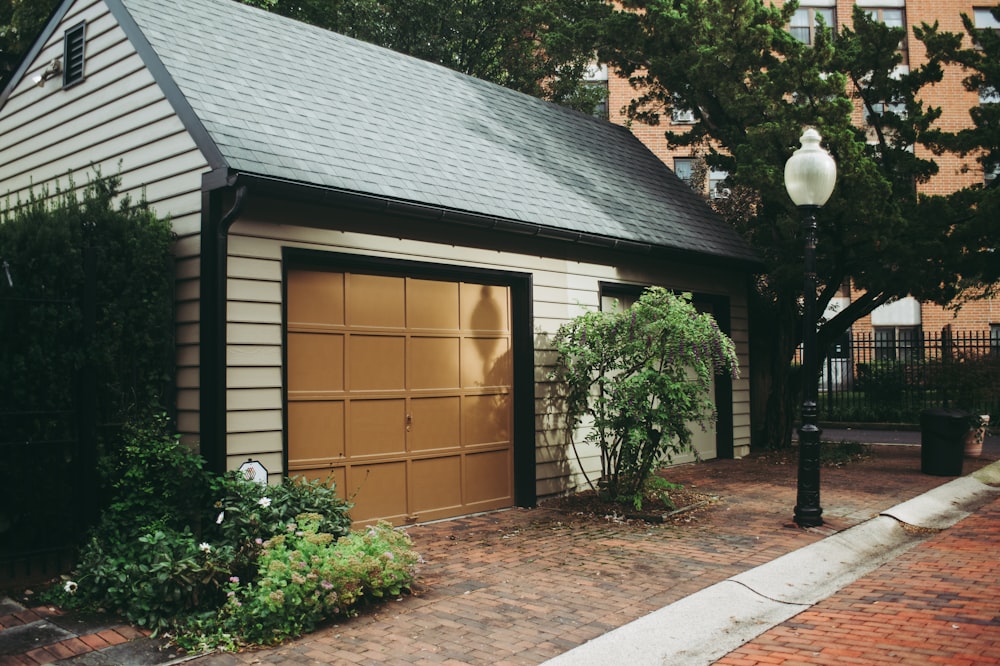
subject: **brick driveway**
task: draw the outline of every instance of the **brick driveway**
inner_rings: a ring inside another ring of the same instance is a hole
[[[790,524],[797,476],[794,464],[776,465],[753,458],[736,461],[713,461],[673,468],[667,478],[721,499],[687,515],[676,525],[629,524],[569,514],[547,507],[513,510],[413,527],[408,531],[425,560],[417,593],[276,648],[239,654],[202,656],[188,663],[200,666],[228,666],[240,664],[537,664],[696,591],[865,520],[951,479],[920,474],[920,447],[877,447],[872,459],[840,469],[824,469],[822,505],[827,526],[804,531]],[[990,459],[966,460],[965,474],[989,463]]]

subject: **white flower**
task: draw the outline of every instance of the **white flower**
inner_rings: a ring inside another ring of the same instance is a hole
[[[267,497],[262,497],[259,501],[258,499],[258,504],[262,507],[269,507],[271,504],[271,499]]]
[[[200,551],[207,553],[211,551],[211,548],[210,544],[206,542],[203,542],[198,545]]]
[[[216,521],[217,524],[221,524],[223,522],[225,513],[224,511],[223,511],[218,514]]]
[[[75,594],[78,588],[78,584],[74,581],[70,580],[67,580],[64,585],[64,592],[71,594]]]

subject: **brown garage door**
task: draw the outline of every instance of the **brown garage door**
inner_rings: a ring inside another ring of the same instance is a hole
[[[340,493],[353,500],[352,518],[359,524],[382,518],[397,524],[437,519],[513,505],[511,317],[509,287],[363,274],[293,269],[287,276],[288,472],[323,479],[332,473]]]

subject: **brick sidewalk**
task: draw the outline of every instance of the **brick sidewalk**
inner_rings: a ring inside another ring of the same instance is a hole
[[[1000,665],[1000,560],[997,556],[997,545],[1000,540],[1000,500],[995,500],[958,524],[933,537],[893,561],[716,662],[723,666],[783,665],[928,664],[950,664],[958,666]]]
[[[134,641],[146,639],[151,633],[118,621],[80,624],[73,615],[66,615],[58,609],[48,606],[41,606],[14,611],[0,616],[0,666],[33,666],[56,663],[76,657],[102,651]],[[14,644],[24,646],[19,654],[9,654],[5,647]],[[103,664],[111,662],[97,661],[90,664]]]
[[[877,447],[873,459],[838,469],[823,469],[823,504],[827,526],[803,531],[790,524],[796,489],[794,465],[768,465],[756,460],[714,461],[671,469],[669,479],[721,497],[721,501],[689,515],[686,523],[675,526],[625,525],[564,514],[549,508],[514,510],[414,527],[407,530],[427,562],[422,568],[418,594],[387,604],[363,616],[334,625],[277,648],[234,655],[207,655],[188,662],[200,666],[226,666],[245,664],[537,664],[696,591],[858,523],[949,480],[919,473],[920,447]],[[991,461],[967,460],[966,474]]]

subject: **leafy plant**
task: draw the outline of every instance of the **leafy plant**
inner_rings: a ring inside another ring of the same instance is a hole
[[[632,307],[623,312],[590,311],[559,327],[553,343],[559,354],[559,367],[554,377],[564,382],[566,408],[572,426],[588,425],[585,440],[598,446],[601,453],[601,488],[615,501],[634,504],[641,501],[642,488],[656,465],[691,446],[690,422],[706,423],[716,416],[709,395],[714,375],[722,372],[739,373],[733,342],[720,331],[711,316],[698,313],[687,295],[678,296],[658,286],[648,289]]]
[[[200,646],[232,643],[233,639],[258,644],[272,644],[314,629],[320,621],[337,616],[351,616],[363,601],[398,595],[411,586],[418,558],[408,537],[385,522],[337,539],[332,534],[319,530],[324,518],[316,513],[296,516],[296,522],[287,524],[285,532],[265,541],[256,561],[257,578],[250,583],[232,576],[228,587],[227,600],[216,622],[201,621],[197,626],[203,633],[195,631],[180,639],[182,643]]]
[[[106,483],[111,486],[111,502],[103,513],[94,533],[97,539],[112,542],[129,541],[153,529],[182,530],[187,529],[200,530],[202,517],[210,496],[212,475],[204,469],[204,459],[180,442],[179,436],[171,433],[169,420],[165,414],[159,414],[146,421],[128,423],[123,430],[123,445],[102,460],[101,471]]]
[[[642,497],[658,499],[666,508],[671,509],[677,508],[673,500],[670,495],[670,491],[675,491],[683,489],[683,485],[670,482],[660,476],[652,475],[647,480],[645,486],[645,492],[637,499],[641,500],[634,503],[634,507],[637,511],[642,509],[641,502]]]
[[[174,640],[185,647],[232,649],[251,643],[273,643],[309,630],[326,617],[352,614],[362,601],[400,594],[413,580],[417,557],[407,536],[384,523],[352,535],[348,503],[338,497],[331,482],[286,478],[274,486],[255,483],[234,472],[217,478],[204,470],[203,460],[180,442],[163,416],[128,427],[118,454],[103,465],[113,492],[112,500],[83,550],[75,577],[47,592],[46,600],[70,607],[99,608],[119,612],[133,622],[159,632],[174,631]]]
[[[232,568],[234,573],[246,580],[253,570],[256,557],[264,540],[284,532],[300,513],[318,516],[318,530],[338,538],[349,534],[351,526],[349,511],[351,504],[339,498],[331,481],[309,480],[302,477],[285,477],[279,485],[266,485],[246,481],[239,472],[231,472],[214,481],[214,496],[221,498],[212,506],[216,513],[207,534],[219,542],[231,544],[236,548]]]

